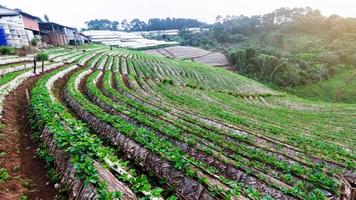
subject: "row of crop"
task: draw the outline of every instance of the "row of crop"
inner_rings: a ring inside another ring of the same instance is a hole
[[[184,107],[188,107],[192,110],[194,110],[199,107],[199,103],[198,103],[197,99],[200,101],[206,101],[206,99],[204,100],[205,96],[211,96],[208,99],[211,104],[216,106],[217,109],[210,109],[212,110],[208,112],[204,112],[209,116],[213,116],[213,118],[216,113],[223,111],[221,115],[215,115],[220,117],[217,118],[221,118],[226,116],[225,109],[221,109],[221,107],[218,107],[224,104],[224,99],[223,99],[217,99],[221,102],[219,102],[214,99],[214,102],[209,100],[213,100],[212,95],[220,95],[224,98],[227,96],[227,95],[210,92],[208,93],[208,92],[200,91],[197,93],[193,90],[188,90],[190,95],[183,95],[181,94],[182,92],[176,88],[174,90],[179,95],[175,95],[172,91],[170,95],[166,100],[167,100],[171,99],[170,103],[173,102],[173,104],[171,105],[184,105]],[[150,76],[151,78],[154,71],[152,69],[148,69],[146,68],[150,66],[149,62],[145,62],[144,63],[143,58],[137,57],[132,56],[131,67],[131,71],[135,71],[136,77],[134,76],[129,76],[129,81],[132,80],[138,81],[139,84],[141,80],[137,78],[137,74],[144,77]],[[183,72],[181,70],[180,74],[185,72],[186,72],[186,76],[184,77],[189,77],[186,79],[198,80],[198,83],[203,83],[207,85],[211,83],[208,82],[211,81],[215,82],[222,79],[215,77],[210,76],[211,74],[207,76],[202,76],[203,72],[191,70],[188,66],[187,68],[184,68]],[[172,79],[176,78],[179,80],[182,78],[177,78],[177,74],[175,75],[169,70],[174,65],[168,65],[169,62],[165,63],[165,61],[163,62],[153,62],[151,63],[155,63],[154,66],[158,72],[159,72],[170,78],[166,78],[168,79]],[[338,186],[333,183],[322,177],[319,176],[323,174],[324,170],[318,167],[320,167],[318,164],[317,169],[318,170],[322,170],[320,175],[319,173],[318,175],[318,172],[314,173],[313,171],[306,173],[311,179],[315,183],[319,182],[322,185],[328,185],[335,188],[336,186]],[[303,161],[305,160],[309,167],[310,166],[314,166],[311,162],[315,160],[308,161],[309,157],[313,157],[309,155],[302,151],[301,155],[306,157],[302,157]],[[260,159],[264,159],[269,162],[274,162],[272,163],[277,164],[274,160],[270,160],[269,157],[264,157],[262,153],[261,155],[257,156],[256,160]],[[241,119],[241,117],[242,116],[238,116],[238,124],[241,124],[242,121],[244,126],[248,124],[246,120]],[[296,141],[292,141],[297,139],[289,137],[288,139],[295,143],[288,143],[293,145],[294,146],[299,147],[298,143],[297,144]],[[140,89],[141,88],[145,88],[145,86],[141,84],[136,85],[131,83],[129,84],[133,86],[134,89],[136,87]],[[244,149],[239,149],[239,152],[244,153],[245,151],[248,153],[253,153],[253,151],[251,151]],[[260,124],[255,128],[259,128],[265,126],[269,126],[270,124]],[[218,151],[219,150],[219,146],[214,146],[210,149],[214,149],[214,148]],[[309,140],[308,140],[303,143],[299,143],[301,144],[310,143],[308,142],[312,143],[313,141]],[[338,149],[332,148],[330,148],[329,151],[332,152],[337,150]],[[256,120],[252,120],[251,122],[262,120],[257,116]],[[297,141],[297,142],[302,142],[303,136],[297,137],[301,140]],[[188,106],[185,104],[189,104],[189,102],[194,102],[192,106]],[[332,161],[332,156],[328,155],[328,156],[327,160],[331,160]],[[285,165],[279,165],[280,169],[286,168],[285,167]],[[321,161],[326,157],[320,154],[316,154],[322,157]],[[163,91],[162,95],[160,96],[166,96],[166,91]],[[353,168],[351,163],[347,163],[351,169]],[[242,81],[242,86],[248,82]],[[149,95],[153,96],[157,96],[157,95],[153,93]],[[301,171],[296,169],[296,173],[300,173]],[[273,125],[272,123],[270,129],[271,130],[273,130]],[[251,116],[250,119],[251,117],[256,118],[247,113],[247,116]],[[314,140],[314,144],[315,146],[314,147],[318,146]],[[298,130],[296,129],[288,129],[292,131]],[[324,184],[324,181],[329,182],[328,184]],[[323,144],[319,143],[319,147],[323,147],[321,145]],[[239,114],[237,115],[241,115],[241,112],[236,112]],[[176,96],[181,96],[181,98],[177,98]],[[218,140],[220,143],[224,140]],[[160,89],[162,93],[163,88],[160,88]],[[252,129],[254,130],[261,131],[258,129]],[[222,85],[226,85],[225,81]],[[278,129],[277,132],[281,131],[282,130]],[[332,162],[327,162],[327,164],[332,163]],[[236,157],[236,158],[241,159],[240,157]],[[160,81],[164,82],[164,79]],[[155,87],[157,86],[153,85],[151,86]],[[155,90],[157,89],[155,88],[151,88]],[[192,92],[190,91],[194,91],[196,94]],[[288,116],[286,117],[291,117],[292,115]],[[286,128],[285,132],[288,132]],[[208,145],[210,143],[206,143],[208,147]],[[233,156],[233,153],[229,155]],[[289,153],[288,151],[284,153]],[[217,86],[212,86],[215,87],[219,87]],[[174,102],[179,102],[177,103],[179,104],[175,103]],[[339,163],[343,160],[340,160]],[[207,95],[205,94],[207,93],[209,94]],[[244,113],[246,112],[244,109]],[[171,90],[170,88],[168,91]],[[193,95],[190,94],[191,92]],[[198,96],[201,95],[201,97]],[[237,108],[236,111],[238,111]],[[265,147],[268,148],[268,146]],[[164,66],[167,65],[169,66]],[[258,109],[260,108],[255,108]],[[251,159],[253,158],[252,156]]]
[[[20,70],[12,72],[6,74],[1,76],[0,79],[0,86],[7,84],[9,82],[21,74],[27,72],[29,69],[25,70]]]
[[[3,76],[9,73],[15,72],[28,69],[33,67],[33,63],[26,63],[22,64],[18,64],[0,69],[0,76]],[[44,64],[48,64],[49,62],[45,61],[47,62],[44,62]]]
[[[333,190],[336,184],[329,178],[319,171],[312,171],[311,168],[306,168],[293,162],[289,163],[290,161],[282,156],[278,154],[274,155],[260,150],[246,145],[241,143],[249,140],[245,137],[237,137],[237,135],[229,135],[231,138],[221,137],[225,134],[218,131],[217,130],[218,134],[211,132],[205,130],[194,124],[190,124],[185,122],[186,119],[182,120],[175,118],[168,120],[177,127],[177,126],[187,131],[194,133],[193,135],[180,135],[183,134],[179,132],[175,135],[178,135],[184,138],[189,138],[191,144],[194,137],[198,141],[203,141],[200,143],[206,143],[207,140],[209,148],[205,149],[213,148],[218,152],[223,152],[221,148],[230,150],[239,154],[239,156],[231,156],[232,159],[238,158],[236,164],[238,163],[238,159],[241,159],[241,155],[251,160],[242,159],[244,164],[253,168],[256,167],[261,166],[261,164],[265,163],[284,172],[288,172],[292,174],[296,173],[297,177],[300,176],[304,178],[309,179],[316,184],[320,185],[325,187],[323,183],[333,183],[331,186]],[[130,103],[136,101],[130,100],[123,100],[124,98],[121,94],[121,99],[124,103],[132,105],[138,108],[142,111],[150,114],[158,118],[162,118],[162,116],[158,116],[157,117],[156,113],[160,113],[160,115],[164,115],[163,112],[151,111],[153,109],[148,107],[142,108],[143,106],[137,107],[136,103]],[[278,178],[282,178],[288,182],[291,176],[289,175],[288,179],[284,178],[284,174],[279,174]],[[259,169],[266,172],[266,167],[262,165],[262,168]],[[304,177],[304,174],[309,174],[311,178]],[[317,174],[320,179],[315,179]],[[273,174],[269,170],[267,173]],[[159,122],[155,122],[154,124],[159,124]],[[161,100],[159,104],[163,104]],[[201,139],[205,137],[205,141]],[[225,153],[225,155],[229,155],[229,153]],[[235,140],[231,140],[232,138],[237,139]],[[198,134],[198,137],[194,136]],[[216,146],[217,143],[220,146]],[[242,163],[238,164],[242,166]],[[300,182],[297,183],[300,185]],[[310,189],[308,186],[308,190]]]
[[[15,89],[20,85],[26,80],[31,77],[37,75],[32,72],[32,71],[28,71],[24,73],[22,73],[20,74],[15,77],[5,84],[0,86],[0,119],[2,114],[3,109],[3,105],[5,98],[9,93]],[[47,65],[45,66],[44,71],[46,71],[57,67],[61,65],[57,63],[53,63],[55,64]],[[42,71],[38,72],[41,73],[42,73]]]
[[[113,60],[113,62],[111,70],[116,73],[120,72],[120,64],[121,60],[120,62],[120,57],[114,57]]]
[[[180,145],[174,144],[181,147],[187,146],[186,140],[181,139],[184,137],[178,137],[179,133],[172,127],[158,120],[154,120],[148,116],[142,115],[142,113],[136,111],[128,108],[124,104],[120,105],[111,101],[111,100],[103,95],[91,82],[93,78],[98,74],[94,73],[91,77],[88,78],[87,84],[89,88],[89,92],[88,97],[92,100],[103,109],[107,112],[111,114],[115,114],[119,115],[124,119],[125,119],[131,123],[139,126],[143,126],[139,124],[145,124],[144,128],[153,131],[150,129],[151,127],[155,130],[165,134],[176,139],[177,138],[186,143],[179,143]],[[217,172],[212,167],[206,166],[208,170],[212,173]],[[164,138],[167,139],[167,137],[160,134],[160,138]],[[197,160],[201,159],[200,156],[195,156],[199,159]],[[204,151],[206,149],[199,149],[200,151]],[[218,162],[220,166],[224,163]],[[189,152],[196,152],[194,149]],[[134,120],[140,123],[138,124],[133,121]],[[111,105],[109,107],[104,104]],[[187,153],[185,150],[181,149],[183,151]],[[107,81],[103,84],[106,85]],[[106,80],[109,78],[106,76]],[[200,155],[204,155],[201,152]],[[95,96],[92,94],[96,94]],[[115,108],[113,109],[110,108]]]
[[[195,77],[197,75],[192,74],[194,75],[189,77]],[[217,80],[216,81],[212,81],[216,83],[220,81]],[[156,71],[157,73],[155,74],[159,74],[160,73]],[[158,68],[161,69],[163,67]],[[146,67],[146,66],[145,65],[145,67]],[[167,68],[167,67],[166,66],[166,68]],[[141,69],[142,69],[142,68],[141,67]],[[136,69],[136,71],[137,71],[137,70]],[[188,72],[188,74],[189,74],[189,73]]]
[[[185,109],[181,108],[177,109],[181,112],[178,114],[189,118],[189,115],[193,117],[194,118],[190,117],[189,121],[191,121],[194,123],[202,123],[199,121],[207,121],[207,123],[214,123],[216,127],[217,126],[223,127],[227,128],[230,132],[236,132],[236,131],[240,132],[239,129],[235,129],[231,128],[231,125],[225,125],[225,123],[221,121],[216,121],[215,119],[209,118],[204,117],[196,113],[194,113]],[[298,160],[304,156],[305,156],[302,150],[286,145],[281,142],[276,138],[271,139],[266,137],[259,134],[253,133],[253,135],[257,135],[259,139],[264,138],[263,140],[265,140],[270,141],[266,143],[270,143],[274,143],[275,149],[289,154],[291,153],[295,156],[298,157]],[[154,94],[154,96],[163,96],[156,92],[152,92],[157,86],[154,82],[150,80],[145,80],[147,81],[142,83],[145,84],[150,87],[150,91]],[[330,165],[331,168],[339,167],[341,166],[337,164],[332,162],[327,162],[327,165]],[[319,162],[325,162],[325,160],[309,155],[309,156],[313,157],[313,158],[314,163],[317,159],[318,161]],[[202,92],[198,90],[195,90],[194,93],[195,96],[204,95],[206,94],[201,94]],[[305,164],[309,164],[308,157],[306,157],[307,161],[301,161]],[[214,131],[218,131],[214,126],[210,126]],[[199,118],[199,120],[193,119],[195,118]],[[170,107],[169,104],[165,104],[169,107]],[[174,102],[170,103],[174,105]],[[265,143],[265,142],[262,141],[261,143]],[[187,115],[183,113],[187,113],[188,115]],[[281,144],[282,146],[284,148],[281,148]],[[169,109],[167,110],[165,111],[169,111]],[[242,122],[243,120],[239,121]],[[301,154],[302,156],[299,155]]]
[[[104,90],[107,90],[109,94],[105,93],[115,99],[117,98],[124,103],[120,106],[129,105],[136,108],[142,112],[142,113],[137,112],[132,110],[122,111],[124,113],[130,113],[129,116],[136,120],[153,128],[158,131],[164,132],[168,135],[167,130],[168,130],[174,133],[172,137],[179,140],[191,145],[196,144],[196,141],[202,141],[202,138],[204,138],[210,139],[208,134],[206,134],[206,131],[191,126],[186,128],[187,123],[181,120],[177,119],[168,119],[164,116],[164,112],[155,109],[141,104],[120,94],[116,92],[111,88],[109,83],[110,79],[108,75],[105,75],[104,80]],[[211,145],[206,145],[205,148],[200,148],[198,149],[208,154],[210,154]],[[159,120],[159,118],[163,118],[166,122],[168,121],[176,127],[168,129],[170,125],[166,125]],[[182,132],[192,132],[197,135],[187,135]],[[245,161],[244,163],[236,161],[240,163],[240,167],[249,163]],[[149,116],[141,114],[144,112],[153,115],[154,117]],[[112,107],[118,107],[117,104]],[[135,113],[138,115],[136,116],[132,115]],[[153,122],[147,122],[148,119]],[[105,100],[106,103],[110,101]],[[168,128],[161,128],[165,126]],[[235,163],[231,165],[237,165]],[[137,117],[140,115],[142,117]],[[198,135],[201,137],[196,137]],[[255,164],[251,164],[252,166]],[[117,101],[114,102],[118,103]]]
[[[133,60],[131,64],[132,64],[131,70],[134,70],[136,74],[142,73],[141,75],[145,73],[144,70],[145,70],[143,65],[147,63],[139,63],[142,61],[137,60]],[[172,76],[172,73],[166,69],[168,68],[167,67],[161,66],[159,66],[160,68],[157,67],[157,65],[156,65],[157,69],[165,74],[170,74],[168,75]],[[198,80],[203,81],[202,77],[193,73],[187,72],[190,74]],[[325,179],[315,180],[319,178],[314,176],[312,179],[315,181],[323,181],[327,179]],[[270,162],[271,162],[269,158],[270,157],[263,157],[262,155],[262,158]],[[246,149],[239,149],[239,152],[245,152]],[[286,165],[284,165],[279,165],[282,170],[285,166]],[[302,172],[299,170],[294,170],[297,171],[298,173]],[[314,171],[313,173],[308,173],[309,175],[313,175]],[[138,64],[138,66],[135,66],[135,64]],[[150,72],[146,72],[147,75]],[[139,70],[141,72],[136,72]],[[275,162],[275,161],[272,160],[272,162]],[[219,140],[222,141],[224,140]],[[256,157],[259,158],[261,157]],[[215,146],[214,148],[216,148]],[[247,152],[249,152],[248,150]],[[277,163],[273,163],[275,164]]]
[[[273,117],[277,119],[276,121],[278,121],[280,114],[284,114],[285,120],[290,127],[297,128],[301,131],[306,135],[317,136],[329,141],[334,142],[340,138],[344,138],[346,142],[347,140],[352,138],[352,120],[346,115],[344,115],[340,109],[338,112],[332,112],[325,110],[321,111],[317,110],[305,110],[307,111],[300,110],[297,112],[292,112],[295,110],[283,107],[277,107],[271,104],[272,108],[268,109],[269,113],[272,111],[277,114],[274,116],[268,117],[269,119]],[[237,111],[242,109],[235,105],[237,99],[224,95],[213,94],[213,95],[207,94],[222,104],[231,107],[231,111]],[[328,130],[333,132],[333,134],[323,134],[325,131],[325,127],[326,123],[332,129]],[[339,126],[343,127],[345,131],[340,132],[337,130]],[[303,124],[306,119],[308,122],[307,124]],[[252,110],[252,114],[257,112]],[[283,98],[278,98],[282,101],[283,101]],[[262,111],[267,110],[262,108]],[[307,106],[313,106],[312,104]],[[271,122],[275,123],[274,120]],[[247,105],[243,104],[242,106]]]
[[[232,108],[230,112],[237,111],[248,113],[244,116],[253,116],[258,113],[259,117],[259,121],[267,121],[271,122],[265,127],[274,126],[281,133],[288,133],[287,139],[296,146],[301,145],[302,140],[304,140],[311,146],[311,150],[316,151],[313,153],[323,154],[332,159],[336,160],[342,164],[347,164],[347,158],[356,158],[344,149],[332,144],[338,141],[338,138],[345,138],[342,140],[346,141],[353,140],[349,137],[350,133],[352,135],[353,130],[346,127],[342,122],[351,122],[352,118],[338,118],[336,113],[332,116],[327,116],[323,113],[313,112],[295,112],[284,109],[274,109],[269,111],[265,109],[257,107],[249,107],[245,104],[238,104],[231,101],[224,95],[212,94],[222,100],[223,97],[226,106],[234,105],[235,109]],[[337,130],[341,125],[345,128],[338,135]],[[280,123],[281,116],[283,115],[284,123]],[[324,135],[329,134],[329,137]],[[337,122],[335,125],[333,121]],[[301,135],[304,137],[297,137]],[[309,123],[305,123],[306,120]],[[343,144],[343,146],[348,144]]]
[[[163,63],[173,67],[177,70],[183,71],[188,71],[187,75],[192,74],[193,72],[194,76],[190,76],[190,81],[194,82],[195,87],[203,87],[220,91],[229,91],[232,93],[238,93],[247,94],[249,93],[254,94],[258,94],[260,93],[264,95],[269,94],[276,94],[273,91],[256,82],[250,80],[246,78],[239,75],[234,74],[230,72],[227,72],[221,69],[216,69],[203,65],[187,61],[181,61],[173,60],[165,58],[160,58],[155,56],[142,54],[138,57],[134,59],[142,60],[146,62],[151,62],[157,64]],[[136,53],[130,52],[132,54]]]
[[[97,68],[101,70],[105,68],[105,65],[107,61],[110,56],[108,54],[103,56],[98,60],[98,61],[96,65]]]
[[[98,137],[89,133],[89,129],[81,122],[76,119],[69,113],[65,109],[60,103],[53,101],[47,84],[51,78],[62,70],[57,70],[47,75],[37,82],[35,87],[32,92],[31,104],[35,119],[36,127],[42,129],[48,129],[58,147],[70,157],[70,161],[76,172],[76,177],[85,183],[89,183],[95,186],[99,199],[110,199],[119,197],[119,193],[111,192],[107,192],[107,183],[99,179],[100,175],[96,170],[95,163],[93,159],[97,159],[109,166],[120,175],[116,177],[131,186],[135,192],[142,193],[151,198],[159,197],[160,189],[156,189],[152,190],[145,176],[135,177],[136,172],[131,168],[128,167],[128,163],[115,157],[114,150],[104,146]],[[122,194],[128,196],[130,193]]]
[[[345,164],[352,168],[352,162],[351,164],[348,158],[354,157],[344,150],[326,143],[323,143],[309,139],[304,135],[297,134],[296,130],[290,130],[287,123],[281,126],[277,126],[271,123],[271,118],[264,118],[265,123],[259,120],[264,117],[261,113],[261,108],[253,108],[253,107],[241,104],[236,104],[236,106],[245,106],[244,109],[240,109],[237,115],[227,110],[223,110],[215,104],[203,104],[200,102],[206,102],[206,99],[204,100],[197,96],[193,98],[186,93],[190,90],[185,90],[184,94],[174,87],[175,92],[171,92],[173,88],[160,87],[160,91],[172,101],[184,107],[195,108],[192,110],[198,110],[208,116],[212,116],[216,118],[221,118],[230,123],[242,125],[253,130],[261,131],[261,129],[265,129],[269,137],[279,140],[283,139],[287,143],[297,147],[303,146],[310,147],[303,150],[311,151],[310,152],[325,158],[326,155],[329,160],[336,160],[341,164]],[[247,112],[246,109],[254,109],[255,111],[253,112]],[[277,133],[279,138],[275,138]],[[202,109],[202,105],[204,105],[204,109]],[[252,115],[255,112],[257,115]],[[285,129],[281,128],[287,126]]]
[[[151,118],[152,123],[148,122],[147,118],[150,118],[141,114],[141,118],[140,115],[140,113],[130,110],[125,111],[125,110],[126,109],[124,105],[122,105],[121,109],[124,109],[124,110],[120,112],[125,113],[129,113],[128,117],[129,116],[134,119],[135,119],[141,123],[142,123],[155,128],[156,130],[165,132],[167,135],[167,131],[162,131],[165,130],[169,130],[166,128],[160,128],[165,126],[165,124],[162,124],[158,119],[158,121]],[[104,88],[107,89],[109,87],[107,83],[109,83],[106,81],[110,81],[109,75],[108,77],[106,73],[106,75],[104,79]],[[143,110],[146,112],[154,110],[143,106],[139,106],[141,110]],[[124,101],[124,104],[132,105],[133,103],[136,107],[138,104],[131,100],[130,102]],[[181,133],[174,131],[176,130],[170,129],[172,132],[176,132],[175,136],[180,135]],[[107,103],[111,100],[106,99],[102,99],[102,101]],[[115,109],[119,105],[114,105],[116,104],[112,105]],[[112,92],[116,92],[111,88],[108,89]],[[186,136],[186,138],[191,138],[191,136]],[[207,149],[203,149],[204,152]],[[182,137],[179,139],[182,140]],[[154,111],[152,112],[156,114]],[[155,116],[158,117],[160,116]]]
[[[32,56],[22,57],[17,57],[13,58],[5,59],[0,60],[0,65],[5,65],[9,64],[14,63],[26,62],[31,61],[33,60],[33,56],[31,55]]]
[[[319,168],[325,164],[323,160],[311,155],[305,155],[307,156],[305,162],[303,161],[302,163],[312,167],[314,166],[313,162],[317,163],[314,165],[318,167],[316,168]],[[343,171],[340,165],[332,164],[334,163],[327,162],[327,165],[333,168],[329,171],[332,172],[334,171],[339,174]],[[214,122],[209,119],[203,119],[207,121],[207,123],[214,123],[221,127],[220,121],[219,123]],[[333,183],[328,181],[327,180],[327,179],[321,179],[320,182],[324,183]],[[160,99],[156,105],[160,106],[162,105],[164,101],[161,100]],[[318,177],[311,174],[314,181],[315,180],[319,180]],[[288,147],[287,153],[289,154],[293,148]],[[180,106],[175,106],[173,109],[175,110],[174,113],[177,113],[177,108]],[[285,145],[280,143],[276,143],[279,145],[283,145],[278,147],[285,147]],[[160,96],[156,94],[150,95],[155,97]],[[195,120],[193,122],[198,124],[200,123]],[[303,154],[302,152],[298,150],[298,155],[299,153]],[[169,109],[165,109],[165,111],[169,112]],[[298,160],[294,159],[295,160],[299,162],[300,162],[299,158]],[[263,139],[266,141],[270,141],[272,140],[267,140]],[[149,98],[149,100],[152,100],[152,98]],[[277,152],[279,148],[276,148]],[[322,169],[322,171],[325,171],[325,169]],[[327,172],[325,173],[329,174],[329,172]],[[181,115],[180,111],[179,114]],[[266,143],[264,142],[263,142],[261,143]],[[269,146],[266,147],[269,148]],[[283,150],[283,149],[284,148],[280,149]],[[309,161],[307,160],[310,159]]]
[[[193,166],[201,166],[199,162],[192,160],[177,148],[165,140],[159,138],[153,133],[142,128],[138,128],[118,116],[108,114],[99,107],[89,101],[77,90],[72,89],[76,86],[69,84],[67,88],[70,96],[80,103],[80,105],[84,107],[86,111],[97,118],[105,124],[109,125],[110,129],[116,130],[117,134],[122,134],[129,138],[134,139],[136,144],[136,142],[144,147],[166,159],[170,161],[172,165],[167,163],[167,166],[172,173],[178,173],[177,169],[184,171],[186,176],[181,177],[184,178],[177,183],[173,181],[168,174],[163,178],[168,178],[168,182],[173,185],[176,191],[180,191],[185,184],[192,184],[196,185],[198,184],[191,179],[189,183],[183,183],[188,180],[187,177],[193,177],[210,186],[210,183],[206,183],[207,176],[205,176]],[[208,189],[217,194],[231,195],[231,191],[213,188],[212,186]],[[166,168],[157,168],[157,166],[151,167],[155,170],[157,174],[162,174],[162,170]],[[162,158],[149,154],[160,160]],[[141,161],[145,164],[145,160]],[[196,192],[202,192],[201,190]]]
[[[327,183],[332,183],[331,187],[332,187],[334,190],[336,186],[334,182],[330,179],[326,177],[321,173],[316,171],[317,172],[312,172],[309,168],[307,174],[311,175],[314,178],[310,179],[313,181],[317,181],[316,175],[317,175],[322,179],[318,180],[322,183],[324,182]],[[278,160],[274,159],[270,159],[270,157],[266,156],[261,157],[269,161],[270,165],[272,162],[272,164],[283,167],[283,170],[286,170],[286,169],[285,166],[288,166],[288,163],[280,164],[279,165]],[[298,167],[298,170],[288,170],[286,171],[295,171],[299,173],[299,175],[305,174],[304,173],[305,169],[301,166],[295,165],[293,165],[293,168],[297,169]],[[240,149],[240,152],[245,152],[246,149]],[[257,156],[253,156],[255,157],[250,157],[253,158],[259,157]],[[220,141],[222,141],[223,142],[225,140],[220,139]],[[246,151],[251,153],[253,153],[250,151]],[[323,186],[324,186],[324,184],[320,184]],[[263,155],[265,154],[261,154],[259,155]],[[326,186],[328,185],[330,184],[326,184]],[[288,180],[287,177],[286,179]],[[258,155],[257,153],[256,155]],[[303,170],[300,170],[301,169]],[[323,177],[325,178],[322,178]]]

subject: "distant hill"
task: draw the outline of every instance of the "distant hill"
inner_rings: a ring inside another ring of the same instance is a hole
[[[312,83],[304,85],[289,89],[287,91],[300,97],[306,98],[314,100],[319,100],[331,102],[355,103],[356,103],[356,69],[348,69],[338,73],[330,79],[322,81],[316,83]]]
[[[216,17],[216,23],[208,26],[208,30],[200,33],[194,33],[187,30],[180,30],[179,37],[163,38],[168,41],[174,40],[178,41],[183,45],[199,47],[204,49],[224,52],[238,72],[251,78],[267,84],[271,84],[284,90],[287,88],[298,88],[305,85],[309,85],[331,79],[340,72],[347,68],[351,68],[356,65],[356,19],[352,18],[344,18],[336,15],[328,16],[324,16],[319,11],[308,8],[281,8],[267,14],[248,17],[242,15],[236,16]],[[338,97],[334,100],[338,101]]]

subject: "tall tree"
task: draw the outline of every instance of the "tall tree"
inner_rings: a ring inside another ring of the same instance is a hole
[[[112,24],[112,30],[114,31],[118,31],[119,29],[120,23],[117,21],[113,21]]]
[[[45,13],[44,18],[46,22],[50,22],[49,18],[47,14],[46,15]]]
[[[107,19],[95,19],[87,22],[85,22],[87,26],[87,30],[105,30],[116,31],[118,30],[119,22],[115,21],[111,21]]]
[[[130,23],[130,31],[142,31],[146,30],[147,26],[147,24],[143,21],[140,20],[136,18],[137,19],[133,19]]]
[[[222,19],[224,18],[220,15],[219,14],[216,18],[215,23],[222,23]]]
[[[130,31],[131,27],[129,21],[128,23],[127,19],[124,19],[121,23],[121,29],[125,31]]]

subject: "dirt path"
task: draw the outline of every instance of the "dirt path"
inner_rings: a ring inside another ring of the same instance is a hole
[[[49,181],[46,175],[44,164],[36,155],[37,144],[31,141],[31,134],[30,125],[28,117],[28,110],[29,106],[27,101],[26,92],[26,88],[30,92],[36,80],[40,78],[43,74],[38,76],[29,78],[15,90],[10,93],[5,99],[4,112],[1,122],[7,126],[1,131],[3,136],[0,140],[0,152],[7,153],[2,157],[0,157],[0,167],[4,167],[8,169],[10,177],[7,181],[0,183],[0,200],[11,199],[19,199],[20,196],[25,194],[30,199],[40,199],[47,200],[54,199],[57,193],[53,186]]]

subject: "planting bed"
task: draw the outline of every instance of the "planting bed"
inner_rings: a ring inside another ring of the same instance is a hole
[[[354,105],[318,103],[305,100],[277,92],[257,82],[226,70],[188,61],[171,59],[123,49],[110,49],[100,46],[92,46],[85,51],[79,50],[49,50],[51,60],[59,63],[48,63],[48,69],[56,68],[37,80],[30,94],[30,114],[33,130],[37,132],[40,145],[39,154],[48,168],[56,171],[59,188],[66,191],[67,197],[75,199],[194,199],[336,199],[355,199],[354,181],[356,165],[355,145],[356,139],[356,109]],[[10,90],[17,87],[29,72],[19,70],[19,74],[7,73],[9,77],[4,82]],[[173,47],[159,50],[165,56],[179,58],[185,54],[184,49]],[[214,62],[215,59],[206,58],[206,52],[200,51],[190,58]]]
[[[145,53],[153,55],[158,55],[170,58],[175,58],[179,59],[190,60],[200,63],[221,67],[229,67],[230,65],[229,61],[223,53],[217,52],[214,53],[209,51],[194,47],[180,46],[176,46],[172,47],[149,50],[145,51]]]

